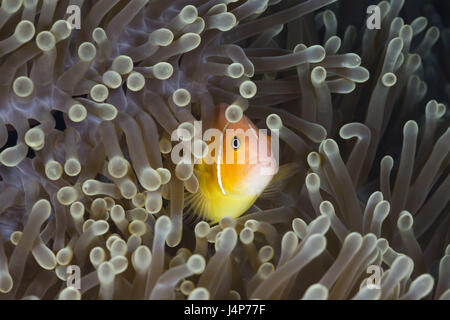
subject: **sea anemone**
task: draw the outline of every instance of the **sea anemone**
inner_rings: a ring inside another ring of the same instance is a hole
[[[403,0],[378,2],[380,29],[366,27],[368,2],[338,0],[2,0],[0,14],[0,299],[450,299],[449,117],[445,102],[449,100],[450,29],[437,12],[449,12],[449,3],[429,1],[419,10]],[[295,163],[298,170],[270,197],[259,199],[249,211],[237,219],[223,217],[217,225],[185,218],[185,193],[196,193],[199,185],[191,163],[172,161],[172,133],[194,130],[193,122],[200,119],[204,130],[212,124],[215,109],[221,102],[230,105],[229,120],[244,115],[280,137],[280,163]],[[338,16],[355,24],[339,26]]]

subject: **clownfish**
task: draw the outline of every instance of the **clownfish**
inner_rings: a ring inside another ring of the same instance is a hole
[[[210,155],[209,161],[203,160],[193,168],[198,181],[198,191],[186,197],[185,205],[190,211],[213,224],[219,222],[221,218],[226,216],[236,218],[245,213],[270,184],[278,169],[278,165],[271,149],[271,137],[267,135],[256,127],[249,118],[244,115],[238,122],[229,122],[225,115],[228,105],[221,103],[216,110],[214,118],[213,128],[218,130],[222,133]],[[207,146],[210,147],[214,141]]]

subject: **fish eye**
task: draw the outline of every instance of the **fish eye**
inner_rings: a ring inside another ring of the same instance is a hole
[[[239,149],[241,143],[240,142],[239,138],[235,136],[232,140],[231,143],[231,144],[234,150],[235,148],[235,150]]]

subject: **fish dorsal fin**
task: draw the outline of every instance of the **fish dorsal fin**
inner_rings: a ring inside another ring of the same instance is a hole
[[[281,191],[288,179],[294,175],[298,172],[300,168],[297,163],[292,162],[280,166],[277,173],[274,176],[269,184],[264,190],[260,196],[262,198],[268,199],[273,197],[277,195]]]

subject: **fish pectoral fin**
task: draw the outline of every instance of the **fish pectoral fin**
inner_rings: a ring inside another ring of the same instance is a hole
[[[282,190],[286,183],[288,179],[300,171],[300,167],[297,163],[288,163],[280,166],[277,173],[274,176],[269,184],[264,190],[260,196],[260,198],[267,199],[273,198],[275,196]]]
[[[211,207],[211,201],[203,193],[200,188],[196,193],[192,194],[185,194],[185,198],[184,205],[185,209],[187,209],[187,214],[193,214],[200,217],[202,219],[207,220],[211,220],[208,218]]]

